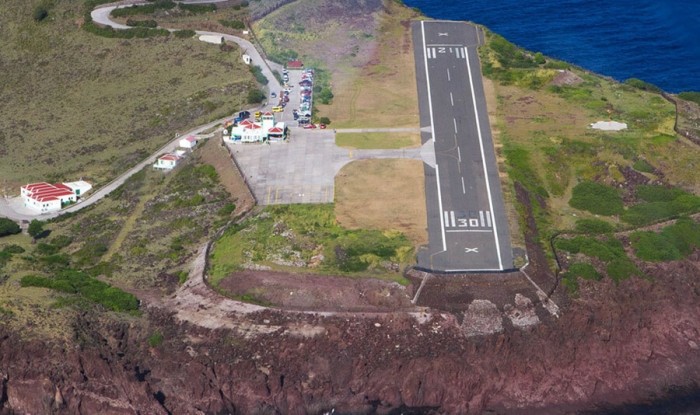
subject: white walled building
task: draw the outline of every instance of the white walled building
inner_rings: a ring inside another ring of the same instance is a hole
[[[55,184],[51,184],[44,182],[32,183],[21,187],[21,196],[25,206],[40,213],[44,213],[59,210],[67,204],[74,203],[83,195],[93,188],[91,184],[81,180],[79,181]]]

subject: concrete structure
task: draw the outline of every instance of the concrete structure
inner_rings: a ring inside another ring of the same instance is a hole
[[[231,131],[230,135],[224,134],[225,139],[232,142],[240,142],[245,143],[271,141],[283,141],[286,137],[286,126],[284,122],[275,122],[275,115],[271,112],[266,112],[261,115],[261,122],[255,122],[247,119],[235,126],[231,127]]]
[[[251,57],[249,55],[245,54],[243,54],[242,57],[243,60],[246,65],[250,65],[251,61]]]
[[[82,181],[54,184],[43,182],[28,184],[21,187],[21,196],[24,206],[29,208],[33,211],[43,213],[57,211],[67,204],[76,202],[79,197],[89,191],[92,187],[89,183]]]
[[[158,158],[156,162],[153,166],[155,169],[171,170],[176,167],[182,158],[181,156],[173,153],[168,153]]]
[[[598,122],[590,124],[590,128],[606,131],[618,131],[623,130],[628,128],[627,124],[625,123],[614,121],[598,121]]]
[[[194,136],[191,136],[184,138],[179,141],[179,147],[189,149],[195,148],[198,143],[198,139]]]
[[[224,40],[223,36],[215,35],[204,34],[199,36],[199,40],[207,43],[218,44],[223,44]]]

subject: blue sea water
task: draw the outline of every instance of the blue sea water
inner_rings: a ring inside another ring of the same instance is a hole
[[[418,8],[426,15],[436,19],[468,20],[484,25],[522,47],[548,55],[622,81],[634,77],[654,84],[669,92],[700,91],[700,0],[453,0],[403,0],[409,6]]]

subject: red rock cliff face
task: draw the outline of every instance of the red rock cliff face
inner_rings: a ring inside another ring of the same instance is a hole
[[[211,331],[174,323],[171,317],[151,309],[150,324],[160,326],[166,341],[156,348],[149,348],[145,339],[148,332],[139,326],[81,317],[76,324],[77,337],[73,346],[48,346],[36,341],[21,341],[5,329],[0,340],[0,367],[2,378],[2,408],[5,413],[126,414],[318,413],[335,407],[338,412],[385,413],[404,406],[446,413],[480,413],[484,410],[505,413],[559,413],[586,408],[601,403],[620,403],[642,400],[672,385],[693,385],[700,377],[700,317],[699,253],[686,261],[655,266],[646,270],[655,280],[631,280],[618,285],[599,283],[582,286],[580,298],[572,301],[559,320],[524,331],[508,326],[503,334],[481,337],[466,337],[459,327],[459,316],[443,315],[422,323],[412,317],[398,314],[377,318],[317,317],[268,312],[246,317],[230,317],[242,323],[239,331]]]

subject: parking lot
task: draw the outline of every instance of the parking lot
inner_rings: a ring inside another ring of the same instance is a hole
[[[260,205],[300,203],[330,203],[334,201],[334,188],[335,176],[345,164],[355,160],[378,158],[430,159],[432,148],[417,148],[393,150],[351,150],[335,146],[335,135],[333,130],[308,130],[295,127],[290,129],[291,133],[289,138],[286,142],[267,144],[252,143],[246,144],[226,142],[233,154]]]

